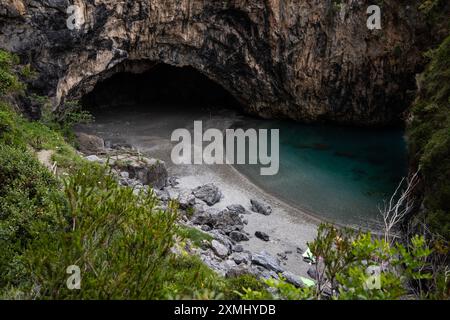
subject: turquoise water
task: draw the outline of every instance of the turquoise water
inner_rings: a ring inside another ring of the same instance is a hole
[[[236,124],[232,127],[251,128],[280,128],[280,170],[276,176],[260,176],[259,165],[236,165],[237,169],[255,183],[265,190],[296,206],[310,211],[321,217],[334,222],[364,226],[369,226],[379,218],[378,206],[393,193],[400,180],[407,172],[407,151],[402,129],[374,129],[354,128],[325,125],[304,125],[288,121],[245,120]]]

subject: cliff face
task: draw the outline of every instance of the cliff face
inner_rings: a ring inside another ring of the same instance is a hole
[[[382,29],[371,31],[366,27],[368,0],[254,0],[214,1],[192,0],[88,0],[84,1],[46,0],[0,0],[0,47],[18,53],[39,72],[39,78],[30,85],[38,92],[53,96],[56,108],[66,99],[78,98],[93,89],[94,84],[118,71],[146,71],[158,62],[178,66],[191,66],[221,85],[237,98],[248,111],[266,117],[287,117],[304,121],[325,120],[357,124],[386,124],[397,118],[410,102],[410,90],[415,89],[414,76],[421,59],[415,35],[419,24],[415,7],[394,1],[384,1],[382,7]],[[78,31],[67,28],[67,8],[71,3],[82,7],[84,24]]]

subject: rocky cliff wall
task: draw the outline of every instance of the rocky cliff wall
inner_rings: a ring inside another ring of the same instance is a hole
[[[97,82],[119,71],[145,71],[157,63],[193,67],[228,90],[248,111],[266,117],[285,117],[306,121],[328,120],[343,123],[370,125],[385,124],[396,120],[409,104],[415,87],[414,77],[421,62],[421,58],[417,36],[420,23],[415,6],[408,1],[382,1],[382,30],[369,30],[366,26],[367,8],[372,2],[365,0],[246,0],[222,1],[184,0],[70,0],[0,0],[0,47],[17,53],[39,72],[39,78],[29,84],[31,88],[54,98],[55,107],[60,106],[65,99],[77,98],[90,91]],[[82,10],[82,26],[71,31],[67,26],[67,7],[72,4],[78,5]]]

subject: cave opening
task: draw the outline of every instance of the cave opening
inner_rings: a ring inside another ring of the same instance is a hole
[[[160,108],[169,109],[186,108],[207,111],[213,109],[230,109],[244,111],[242,104],[228,91],[220,85],[192,67],[177,67],[160,63],[143,72],[138,73],[127,71],[114,73],[111,77],[98,82],[91,92],[84,95],[81,100],[83,108],[94,113],[113,107],[125,107],[133,110],[147,108]]]

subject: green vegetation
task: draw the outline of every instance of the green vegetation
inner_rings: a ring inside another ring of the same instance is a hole
[[[76,122],[93,120],[89,115],[80,111],[76,103],[68,102],[64,113],[55,117],[50,111],[46,97],[30,97],[40,102],[44,113],[41,121],[29,121],[17,113],[7,101],[15,94],[23,94],[25,86],[19,80],[22,76],[33,77],[32,69],[19,67],[17,57],[0,50],[0,248],[0,299],[171,299],[182,298],[205,299],[322,299],[395,299],[407,297],[449,299],[449,284],[445,272],[433,266],[430,258],[437,252],[441,253],[448,249],[438,241],[429,244],[423,237],[416,236],[404,243],[389,243],[370,234],[326,225],[320,226],[317,237],[309,246],[317,261],[316,268],[320,278],[313,287],[297,288],[283,280],[270,279],[263,283],[249,275],[226,279],[216,274],[198,258],[180,249],[183,240],[188,239],[196,246],[211,240],[210,236],[194,228],[177,225],[178,212],[174,204],[164,211],[157,209],[157,199],[151,194],[134,194],[132,189],[119,186],[106,167],[86,162],[77,155],[71,143],[71,128]],[[450,36],[435,50],[429,53],[431,62],[421,79],[422,89],[413,109],[413,119],[409,127],[410,145],[421,169],[427,221],[433,230],[449,238],[450,158]],[[67,276],[66,269],[72,265],[80,266],[82,290],[69,290],[66,285]],[[36,151],[52,150],[52,159],[58,166],[58,175],[53,175],[36,159]],[[367,270],[371,266],[382,267],[381,287],[369,288]],[[174,246],[181,250],[178,254],[172,253]]]
[[[421,87],[418,98],[413,107],[412,114],[413,118],[408,129],[410,151],[421,170],[424,193],[424,203],[426,210],[426,221],[433,231],[443,236],[448,241],[450,237],[450,122],[450,35],[438,48],[427,53],[427,55],[431,60],[426,70],[419,79]]]
[[[449,283],[445,272],[437,272],[432,268],[429,258],[433,251],[423,237],[416,236],[412,238],[409,244],[403,245],[398,242],[392,244],[369,233],[360,232],[350,229],[338,229],[331,225],[323,224],[319,226],[317,238],[309,246],[312,253],[316,258],[315,268],[318,275],[315,286],[302,288],[297,288],[283,280],[270,279],[266,281],[267,285],[276,291],[275,298],[292,300],[315,299],[335,299],[339,300],[358,299],[368,300],[409,298],[416,299],[449,299]],[[256,290],[247,289],[240,295],[245,299],[259,299],[264,297],[264,293]],[[371,267],[380,268],[380,278],[372,277],[368,272]]]
[[[211,242],[214,238],[212,236],[198,229],[193,227],[179,226],[177,233],[179,235],[183,238],[190,239],[195,246],[199,247],[201,246],[203,241]]]
[[[45,97],[30,97],[40,102],[44,112],[41,121],[29,121],[17,113],[3,98],[23,94],[18,75],[21,71],[14,56],[0,50],[1,84],[0,115],[0,248],[0,299],[159,299],[182,298],[209,299],[238,297],[235,292],[247,286],[261,289],[261,283],[251,276],[226,279],[219,276],[196,257],[183,252],[177,256],[169,250],[186,237],[199,246],[203,240],[210,241],[210,236],[196,229],[177,226],[175,222],[178,216],[174,206],[164,211],[156,209],[157,199],[151,194],[134,194],[131,188],[120,187],[105,167],[87,162],[80,158],[70,144],[72,124],[91,120],[89,115],[79,111],[77,103],[69,103],[64,114],[55,117],[48,112],[49,104]],[[54,176],[37,160],[36,153],[42,150],[51,150],[58,167],[58,175]],[[82,278],[82,290],[69,290],[65,284],[69,275],[65,270],[72,265],[79,266]],[[29,76],[33,72],[27,67],[23,72]]]

